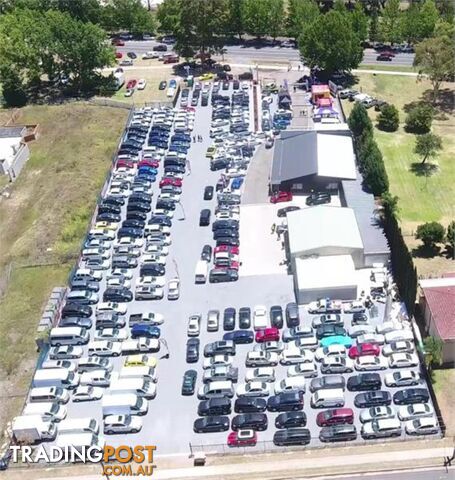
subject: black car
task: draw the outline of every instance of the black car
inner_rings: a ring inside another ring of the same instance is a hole
[[[239,246],[240,244],[240,242],[238,238],[230,237],[218,237],[216,240],[216,245],[218,246],[222,245],[235,246]]]
[[[264,412],[267,407],[267,403],[266,399],[257,397],[251,397],[243,396],[245,397],[240,397],[236,399],[234,406],[234,411],[237,413],[247,413]]]
[[[262,431],[266,430],[268,426],[268,421],[266,413],[247,413],[234,416],[232,420],[231,425],[232,430],[236,431],[242,429],[252,429],[256,431]]]
[[[316,336],[319,340],[330,336],[343,336],[347,335],[347,334],[346,330],[342,327],[331,324],[320,325],[316,330]]]
[[[132,59],[136,59],[137,57],[137,55],[133,52],[127,52],[127,56]]]
[[[193,429],[195,433],[204,433],[221,432],[229,430],[230,423],[228,416],[206,416],[208,417],[198,418],[194,423]]]
[[[290,392],[284,392],[274,396],[269,397],[267,401],[267,410],[273,412],[279,412],[294,411],[303,410],[303,392],[292,391]]]
[[[213,233],[213,238],[216,242],[219,238],[229,238],[238,239],[239,237],[239,232],[238,230],[230,229],[221,229],[214,232]]]
[[[235,329],[235,320],[236,312],[235,308],[227,308],[224,310],[223,321],[223,327],[225,331],[231,331]]]
[[[186,349],[186,359],[187,363],[194,363],[198,362],[199,358],[200,340],[197,338],[191,338],[187,340]]]
[[[197,372],[194,370],[187,370],[184,375],[182,385],[181,393],[185,396],[193,395],[194,394],[197,376]]]
[[[164,265],[151,263],[152,264],[145,264],[141,265],[140,272],[140,276],[161,276],[165,275],[165,269]]]
[[[199,225],[202,226],[207,226],[210,224],[211,210],[207,209],[203,209],[200,213]]]
[[[70,302],[65,305],[62,310],[61,315],[62,318],[71,317],[78,317],[87,318],[92,316],[93,312],[92,308],[87,305],[83,305],[76,303],[72,303]]]
[[[277,430],[273,437],[273,443],[278,446],[297,445],[306,445],[310,443],[311,437],[310,430],[305,428],[289,428],[287,429]]]
[[[92,321],[90,318],[76,317],[67,317],[61,319],[58,326],[61,327],[73,327],[88,328],[88,329],[92,327]]]
[[[118,230],[117,235],[118,238],[127,237],[139,238],[143,237],[144,233],[142,229],[131,228],[127,227],[123,227]]]
[[[141,212],[136,210],[130,210],[126,212],[126,220],[138,220],[144,222],[146,221],[147,215],[145,212]]]
[[[213,232],[226,229],[231,230],[238,230],[239,228],[239,224],[238,220],[230,219],[226,219],[228,220],[216,220],[212,225],[212,230]]]
[[[161,215],[157,216],[152,216],[151,218],[148,222],[149,225],[154,224],[166,226],[171,227],[172,225],[172,220],[168,217],[164,215]]]
[[[128,289],[124,287],[108,287],[105,291],[103,295],[103,302],[129,302],[133,300],[133,296],[132,292]]]
[[[210,262],[212,255],[212,247],[209,245],[204,245],[204,246],[201,253],[201,260],[203,260],[209,262]]]
[[[231,400],[227,397],[216,397],[200,402],[199,404],[197,413],[199,416],[220,415],[229,415],[231,412]]]
[[[100,222],[103,221],[108,222],[117,223],[121,221],[121,216],[120,214],[108,213],[99,213],[96,218],[96,221]]]
[[[164,80],[160,82],[159,85],[159,90],[165,90],[167,86],[167,81],[164,81]]]
[[[140,211],[146,213],[150,212],[151,211],[151,207],[150,203],[141,202],[133,201],[129,200],[127,207],[127,212],[132,210],[136,211]]]
[[[105,205],[116,205],[120,206],[124,205],[125,201],[126,200],[122,197],[108,196],[104,198],[102,202]]]
[[[353,319],[352,317],[351,324],[352,326],[361,325],[367,325],[369,324],[369,320],[368,316],[364,313],[361,313],[357,312],[353,314]]]
[[[121,212],[121,207],[117,205],[102,202],[99,206],[98,209],[98,214],[108,213],[115,214],[119,215]]]
[[[255,333],[250,330],[237,330],[223,334],[223,340],[231,340],[236,344],[249,344],[254,342],[254,334]]]
[[[394,403],[398,405],[408,405],[418,403],[427,403],[429,400],[429,394],[427,390],[423,388],[409,388],[404,390],[399,391],[394,394],[393,399]]]
[[[251,326],[251,311],[250,307],[241,307],[239,310],[239,328],[244,329],[249,329]]]
[[[305,427],[307,422],[306,414],[302,411],[295,411],[291,412],[285,412],[278,415],[275,420],[275,427],[279,429],[287,428],[292,427]]]
[[[235,355],[236,351],[235,345],[233,341],[226,341],[222,340],[206,344],[204,348],[204,357],[212,357],[219,354],[228,355]]]
[[[354,405],[359,408],[365,408],[379,406],[389,406],[392,401],[391,394],[387,391],[378,390],[380,391],[371,391],[363,393],[357,394],[354,400]]]
[[[137,193],[133,192],[130,196],[128,200],[128,202],[135,203],[139,203],[150,204],[152,200],[152,196],[151,194],[143,193]],[[151,186],[151,185],[152,184],[148,185]]]
[[[305,205],[312,206],[317,205],[326,204],[331,202],[331,195],[327,192],[314,192],[316,193],[311,193],[307,198],[305,203],[307,204]]]
[[[381,376],[377,373],[361,373],[361,374],[349,377],[347,383],[347,389],[350,391],[360,391],[379,390],[382,385]]]
[[[294,327],[299,326],[300,322],[300,320],[298,306],[295,302],[291,302],[286,305],[286,317],[287,327],[290,328]]]
[[[131,218],[124,220],[122,223],[122,227],[129,228],[143,229],[145,226],[145,221],[140,219],[132,219]]]
[[[355,425],[334,425],[321,428],[319,438],[321,442],[351,441],[356,440],[357,436],[357,431]]]
[[[156,208],[159,209],[169,210],[174,211],[176,208],[176,203],[172,201],[161,199],[159,199],[156,204]]]
[[[274,327],[279,328],[279,329],[283,327],[283,312],[282,307],[278,305],[275,305],[270,308],[270,312],[271,326]]]

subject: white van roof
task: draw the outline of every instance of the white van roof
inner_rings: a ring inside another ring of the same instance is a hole
[[[36,370],[33,380],[44,380],[53,379],[64,380],[68,378],[68,376],[71,372],[62,368],[51,368],[49,369],[40,369]]]
[[[108,394],[103,396],[102,403],[102,407],[115,406],[124,406],[133,405],[137,402],[138,396],[133,393],[125,393],[123,394]]]
[[[51,337],[60,336],[69,336],[67,335],[81,336],[83,332],[84,329],[81,327],[55,327],[51,329],[50,334]]]

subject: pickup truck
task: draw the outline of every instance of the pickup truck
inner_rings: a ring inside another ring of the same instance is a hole
[[[154,326],[155,325],[161,325],[164,321],[164,317],[162,314],[158,314],[153,312],[145,313],[134,314],[130,315],[129,320],[129,325],[130,327],[136,324],[145,324]]]
[[[308,312],[311,314],[339,313],[341,313],[342,309],[342,305],[340,301],[336,301],[328,299],[319,299],[318,301],[312,302],[308,305]]]

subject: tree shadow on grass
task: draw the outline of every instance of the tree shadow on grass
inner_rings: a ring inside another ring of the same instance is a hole
[[[439,167],[437,164],[427,163],[415,162],[411,164],[410,169],[411,172],[420,177],[429,177],[435,174],[439,171]]]
[[[432,258],[440,255],[441,251],[440,247],[436,245],[432,246],[427,246],[423,244],[420,245],[412,249],[411,253],[413,257],[424,258]]]
[[[433,105],[436,111],[435,119],[442,120],[447,120],[448,118],[446,114],[450,114],[453,113],[455,105],[455,99],[454,95],[453,90],[448,88],[440,89],[435,103]],[[432,104],[433,100],[433,90],[426,90],[422,95],[423,102],[427,103]]]

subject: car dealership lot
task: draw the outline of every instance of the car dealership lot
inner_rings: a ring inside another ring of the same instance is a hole
[[[222,451],[226,443],[228,432],[201,434],[193,433],[193,423],[197,417],[198,396],[181,396],[181,385],[184,372],[189,369],[197,370],[196,392],[202,384],[203,351],[206,344],[222,339],[224,333],[222,317],[225,307],[236,308],[236,329],[238,329],[238,312],[241,307],[249,307],[253,313],[255,305],[263,305],[269,311],[271,306],[280,305],[284,310],[287,303],[294,301],[293,280],[286,272],[285,267],[260,270],[261,259],[276,263],[284,250],[279,249],[275,258],[267,258],[267,246],[262,257],[253,257],[254,243],[261,244],[259,250],[267,243],[281,244],[270,230],[271,222],[281,223],[276,216],[269,215],[283,205],[266,205],[267,216],[258,214],[252,218],[244,213],[245,205],[240,208],[241,235],[240,260],[249,268],[244,274],[241,267],[238,282],[195,284],[195,270],[203,245],[214,245],[211,226],[199,227],[199,213],[203,208],[215,209],[216,195],[210,200],[204,200],[203,195],[205,186],[215,186],[221,171],[211,171],[206,152],[212,141],[209,136],[212,105],[203,107],[199,105],[195,107],[195,122],[191,136],[202,136],[202,141],[192,142],[187,157],[187,170],[183,179],[182,194],[175,210],[171,228],[169,252],[166,262],[166,285],[163,300],[132,301],[127,304],[127,318],[132,314],[154,312],[164,315],[164,322],[161,326],[160,351],[152,355],[158,359],[157,372],[158,379],[156,397],[148,401],[149,411],[142,418],[142,430],[135,434],[109,436],[109,443],[114,445],[131,444],[155,443],[160,454],[188,453],[189,445],[202,445],[205,451]],[[188,318],[195,314],[201,314],[200,357],[197,363],[187,364],[185,357]],[[75,403],[69,401],[67,418],[93,417],[102,422],[101,401]],[[310,446],[322,445],[318,438],[320,428],[316,424],[316,416],[322,409],[311,408],[309,386],[311,379],[307,379],[304,397],[304,410],[312,439]],[[237,345],[233,366],[238,368],[238,385],[244,382],[246,372],[245,359],[257,342],[247,345]],[[274,421],[279,413],[268,413],[268,429],[258,433],[258,442],[271,442],[275,431]],[[212,309],[220,310],[220,327],[218,332],[207,332],[207,312]],[[174,277],[180,278],[180,294],[177,300],[167,300],[167,281]],[[353,403],[356,392],[344,391],[345,406],[354,410],[354,424],[360,431],[359,411]],[[383,322],[385,304],[377,303],[369,321],[373,327]],[[301,326],[310,326],[316,315],[310,315],[302,306],[300,310]],[[277,383],[286,377],[287,366],[279,365],[274,368]],[[157,180],[153,185],[153,206],[158,195],[158,183],[163,171],[162,161],[158,168]],[[111,358],[115,373],[121,369],[125,357]],[[139,278],[139,267],[135,267],[131,278],[132,292]],[[352,314],[343,314],[344,326],[350,329]],[[99,292],[100,298],[107,287],[105,274]],[[219,90],[222,95],[232,94],[232,84],[228,90]],[[252,86],[248,89],[252,111]],[[122,206],[121,216],[125,218],[126,207]],[[261,222],[261,230],[252,228]],[[346,379],[358,372],[343,375]],[[379,373],[383,379],[388,370]],[[359,434],[355,442],[363,442]],[[92,337],[96,329],[94,324],[91,331]],[[382,390],[397,391],[383,386]],[[265,234],[267,242],[261,241]]]

